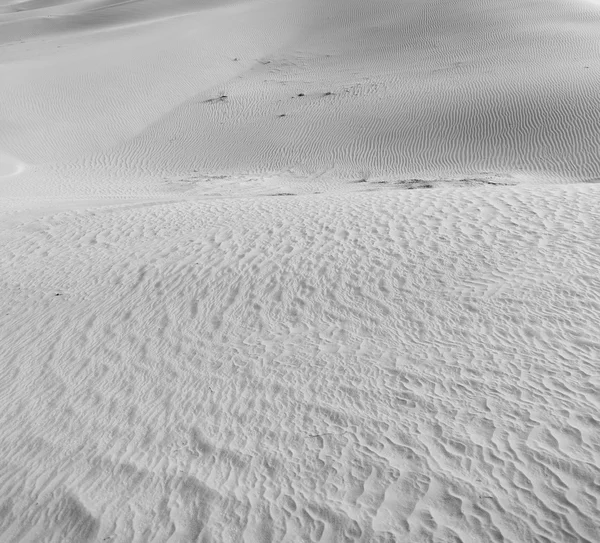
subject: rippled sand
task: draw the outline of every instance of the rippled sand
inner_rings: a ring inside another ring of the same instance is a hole
[[[599,5],[588,2],[435,2],[276,0],[244,1],[0,1],[0,500],[0,542],[300,542],[564,542],[600,540],[600,376],[600,248],[600,122]]]

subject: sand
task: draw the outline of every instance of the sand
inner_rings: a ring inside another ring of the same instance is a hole
[[[182,1],[0,1],[0,542],[290,542],[307,541],[564,542],[600,540],[600,273],[600,62],[600,6],[593,2],[491,2],[311,0]]]
[[[450,179],[494,175],[528,181],[587,181],[600,178],[600,108],[598,46],[600,35],[600,10],[597,4],[578,1],[526,2],[512,0],[485,2],[362,0],[248,0],[244,2],[140,1],[81,1],[61,2],[5,2],[0,21],[0,150],[30,165],[35,182],[44,184],[44,194],[65,197],[81,194],[144,192],[151,181],[207,175],[269,175],[336,180]],[[16,194],[23,181],[14,181]]]

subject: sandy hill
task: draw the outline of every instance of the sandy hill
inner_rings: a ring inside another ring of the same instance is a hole
[[[0,0],[0,543],[189,542],[600,542],[600,341],[600,144],[600,5],[584,1],[208,0]]]
[[[455,1],[269,0],[237,2],[139,1],[4,2],[0,16],[0,151],[19,160],[48,193],[126,192],[135,180],[145,188],[151,179],[191,178],[194,174],[317,176],[322,180],[448,178],[497,175],[505,179],[590,180],[600,178],[600,108],[598,48],[600,21],[598,6],[590,2]],[[16,169],[2,166],[3,176]]]

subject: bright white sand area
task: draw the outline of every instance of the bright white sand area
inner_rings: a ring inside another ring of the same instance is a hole
[[[600,272],[600,61],[600,6],[591,2],[280,0],[234,2],[204,1],[0,1],[0,529],[0,541],[138,542],[239,541],[555,542],[600,541]]]

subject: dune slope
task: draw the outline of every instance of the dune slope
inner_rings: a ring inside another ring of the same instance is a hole
[[[600,497],[598,365],[600,316],[599,185],[574,185],[544,188],[480,188],[220,199],[164,204],[120,204],[20,219],[2,230],[0,324],[0,458],[0,540],[5,541],[545,541],[597,541]]]
[[[151,179],[191,177],[194,173],[302,176],[336,179],[448,178],[495,175],[508,179],[589,180],[600,179],[600,116],[598,44],[600,37],[600,8],[595,3],[567,0],[540,2],[476,0],[455,1],[335,0],[247,0],[243,2],[143,2],[57,2],[42,8],[35,2],[8,3],[0,17],[0,27],[4,42],[0,47],[0,150],[31,166],[20,179],[5,183],[5,190],[17,195],[24,179],[52,195],[126,192],[135,184],[137,193],[143,192]]]
[[[406,542],[600,542],[600,373],[600,248],[600,62],[600,5],[585,1],[424,0],[0,0],[0,542]]]

